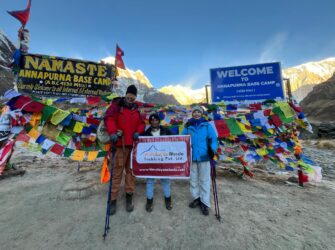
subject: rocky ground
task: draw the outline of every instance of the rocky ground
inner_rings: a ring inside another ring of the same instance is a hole
[[[187,208],[190,198],[188,181],[172,181],[172,195],[174,208],[169,212],[164,206],[161,185],[157,184],[155,194],[154,211],[150,214],[145,211],[145,180],[138,180],[134,201],[135,209],[131,214],[125,211],[124,192],[119,196],[117,213],[110,218],[111,229],[105,241],[102,240],[105,218],[107,185],[101,185],[99,181],[101,162],[91,163],[81,163],[78,172],[78,164],[67,159],[56,157],[51,154],[42,157],[41,153],[18,149],[12,159],[18,168],[26,169],[26,173],[21,177],[12,177],[0,181],[0,249],[180,249],[335,249],[335,200],[334,149],[317,149],[315,141],[307,141],[305,145],[305,153],[324,168],[324,180],[316,185],[307,185],[303,188],[285,182],[288,176],[271,174],[264,171],[256,171],[253,179],[242,180],[227,171],[219,170],[217,179],[219,204],[222,218],[221,223],[215,219],[213,203],[209,217],[201,215],[200,210]]]
[[[319,149],[318,146],[318,141],[316,140],[311,140],[309,141],[305,141],[304,146],[304,153],[318,165],[323,168],[322,169],[323,179],[325,180],[334,181],[335,179],[335,148],[329,149]]]

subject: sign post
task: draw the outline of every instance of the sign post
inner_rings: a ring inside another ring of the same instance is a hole
[[[211,77],[212,103],[223,101],[229,102],[234,101],[256,101],[269,99],[278,100],[285,100],[280,62],[276,62],[274,63],[270,63],[251,65],[240,66],[221,68],[211,69],[210,72]]]
[[[115,77],[115,65],[101,64],[93,62],[49,56],[41,55],[26,54],[21,57],[20,65],[20,69],[18,77],[17,86],[20,93],[31,94],[46,96],[64,96],[68,97],[91,96],[101,96],[110,94],[112,90],[112,82]]]

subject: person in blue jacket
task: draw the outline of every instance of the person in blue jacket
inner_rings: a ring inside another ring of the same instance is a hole
[[[217,141],[217,137],[213,127],[203,116],[203,109],[199,106],[195,106],[192,110],[192,118],[187,121],[182,132],[183,135],[191,135],[192,159],[192,163],[190,171],[190,189],[193,200],[189,205],[190,208],[197,208],[199,205],[203,215],[209,215],[210,199],[210,186],[211,182],[210,175],[210,157],[208,153],[208,146],[216,153],[218,145]]]

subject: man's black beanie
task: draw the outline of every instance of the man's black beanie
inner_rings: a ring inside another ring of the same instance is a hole
[[[128,87],[126,93],[126,94],[130,93],[136,96],[137,96],[137,89],[135,85],[131,85],[129,86]]]

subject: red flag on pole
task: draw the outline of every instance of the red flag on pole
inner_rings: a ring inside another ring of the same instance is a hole
[[[26,9],[18,11],[7,11],[8,13],[20,21],[23,27],[25,26],[29,19],[30,14],[31,0],[28,0],[28,4],[26,8]]]
[[[122,49],[117,45],[116,44],[116,49],[115,62],[115,66],[116,66],[120,68],[125,69],[125,66],[123,61],[122,56],[124,56],[124,53]]]

